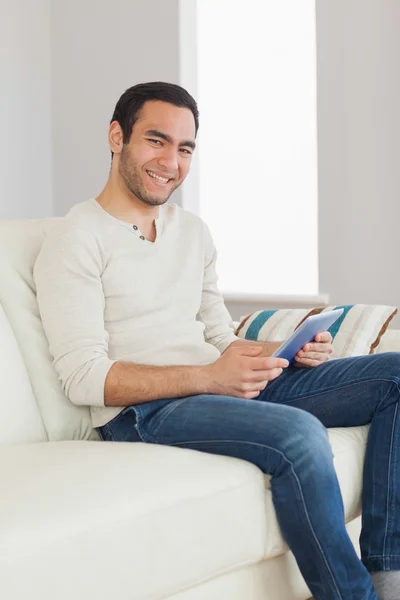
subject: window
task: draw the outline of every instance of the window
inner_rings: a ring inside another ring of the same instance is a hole
[[[318,293],[316,68],[315,0],[245,0],[198,0],[197,5],[197,98],[200,110],[199,151],[198,159],[199,215],[209,224],[218,252],[219,286],[223,293],[232,294],[240,292],[282,295],[312,295]]]

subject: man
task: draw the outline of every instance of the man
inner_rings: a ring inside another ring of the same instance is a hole
[[[377,600],[372,578],[382,600],[398,599],[400,586],[400,444],[399,391],[400,353],[327,361],[332,350],[330,335],[325,331],[297,355],[297,365],[310,368],[289,367],[286,360],[270,357],[277,345],[238,340],[217,286],[216,251],[207,225],[198,217],[166,201],[189,173],[198,127],[197,103],[183,88],[172,84],[156,82],[132,86],[119,99],[109,129],[109,144],[113,157],[108,183],[98,197],[75,205],[44,243],[34,269],[38,301],[54,364],[66,394],[75,405],[90,405],[93,423],[104,440],[143,442],[171,445],[246,459],[272,475],[272,493],[280,527],[316,600]],[[345,530],[343,507],[326,428],[362,425],[371,423],[365,466],[363,505],[362,562],[358,558]],[[232,165],[232,172],[238,174],[240,165]]]

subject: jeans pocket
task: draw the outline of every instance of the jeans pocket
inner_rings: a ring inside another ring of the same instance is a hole
[[[116,441],[123,442],[121,441],[139,442],[143,441],[139,434],[137,425],[138,421],[138,417],[134,406],[133,405],[123,409],[123,410],[110,421],[103,426],[98,428],[100,436],[104,441]]]

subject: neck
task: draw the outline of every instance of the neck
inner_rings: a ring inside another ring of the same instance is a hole
[[[141,201],[128,190],[121,180],[115,180],[110,173],[108,182],[96,200],[109,214],[121,220],[131,223],[138,223],[142,225],[150,226],[158,216],[160,207],[156,206],[152,207],[147,205]]]

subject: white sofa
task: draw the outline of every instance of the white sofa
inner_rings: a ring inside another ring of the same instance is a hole
[[[2,417],[0,423],[0,597],[5,600],[194,600],[302,600],[310,596],[293,558],[280,534],[272,504],[268,478],[256,467],[244,461],[187,450],[152,445],[102,442],[92,428],[88,408],[75,406],[65,398],[52,365],[36,302],[31,270],[46,231],[54,222],[50,220],[0,221],[0,403]],[[330,435],[351,534],[356,543],[359,530],[361,479],[367,427],[331,430]],[[392,330],[384,336],[378,351],[400,350],[400,331]]]

